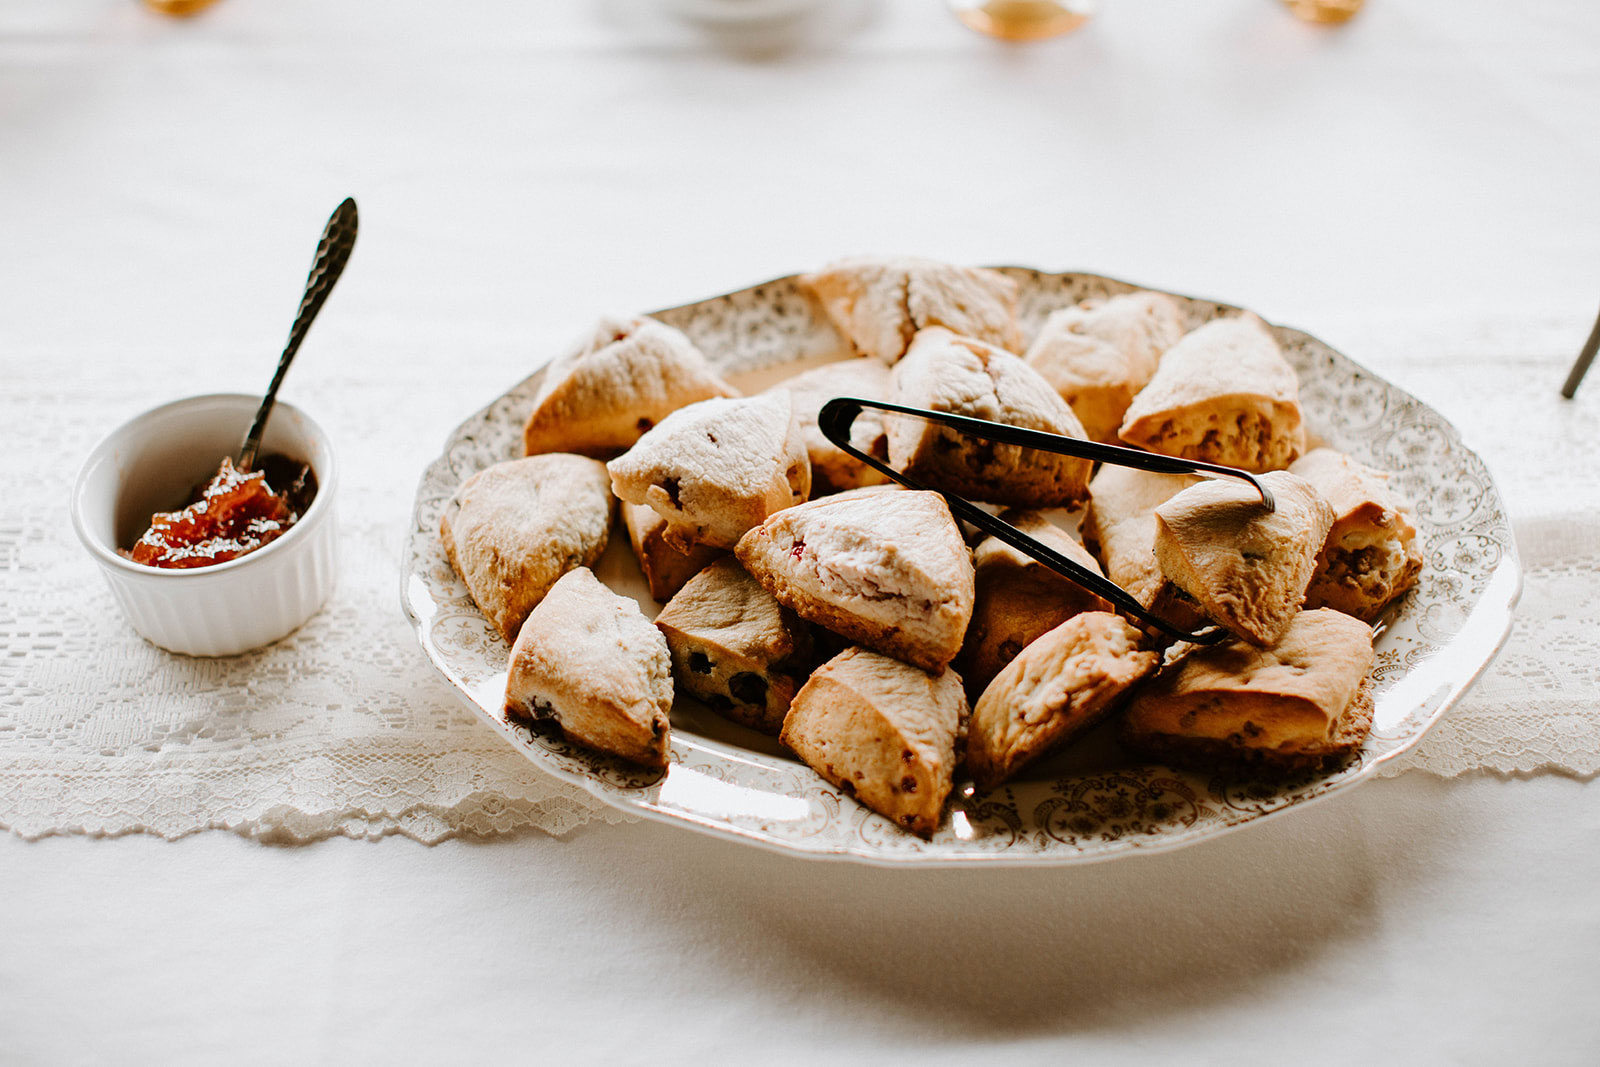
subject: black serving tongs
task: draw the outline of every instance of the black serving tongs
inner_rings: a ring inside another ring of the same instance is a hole
[[[836,397],[823,404],[817,421],[823,434],[843,451],[909,489],[926,491],[930,488],[850,444],[850,427],[865,408],[916,417],[954,429],[972,437],[1162,474],[1205,474],[1243,479],[1257,490],[1268,512],[1276,508],[1271,492],[1255,476],[1240,469],[1115,446],[954,414],[853,397]],[[1230,636],[1219,626],[1192,633],[1151,613],[1125,590],[958,495],[942,492],[955,518],[990,534],[1171,637],[1198,644],[1214,644]]]

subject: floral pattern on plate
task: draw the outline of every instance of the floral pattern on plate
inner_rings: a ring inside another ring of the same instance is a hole
[[[927,842],[904,832],[835,789],[767,738],[730,723],[684,699],[674,707],[670,764],[665,774],[638,768],[505,719],[502,704],[508,647],[476,608],[445,557],[437,534],[441,509],[468,474],[520,454],[521,429],[542,375],[532,375],[461,424],[420,480],[402,567],[402,598],[426,655],[462,698],[536,766],[625,811],[804,856],[919,865],[1078,863],[1192,844],[1356,785],[1416,742],[1492,659],[1509,630],[1521,579],[1509,519],[1485,466],[1440,414],[1307,334],[1274,326],[1285,355],[1298,374],[1309,431],[1321,441],[1393,474],[1393,485],[1411,504],[1426,562],[1418,586],[1389,614],[1376,639],[1374,731],[1359,756],[1338,771],[1272,782],[1220,777],[1126,762],[1104,728],[1071,750],[1032,767],[1029,777],[981,795],[958,783],[941,829]],[[721,372],[734,379],[781,376],[785,368],[848,355],[847,345],[792,276],[653,314],[686,332]],[[1087,274],[1000,268],[1019,283],[1021,321],[1030,335],[1050,311],[1085,298],[1133,291],[1135,285]],[[656,613],[624,537],[615,532],[596,573],[610,585],[637,598],[650,618]],[[1177,295],[1192,327],[1237,308]]]

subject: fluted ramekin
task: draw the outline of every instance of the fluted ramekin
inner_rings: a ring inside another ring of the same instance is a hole
[[[198,656],[230,656],[270,644],[298,628],[327,602],[336,580],[336,496],[338,470],[326,433],[302,411],[280,400],[271,416],[260,454],[281,453],[311,465],[318,482],[317,494],[304,516],[279,539],[234,560],[200,568],[164,569],[137,564],[117,554],[118,547],[130,547],[147,527],[153,512],[171,510],[196,486],[214,475],[224,455],[235,455],[260,399],[245,394],[215,394],[182,399],[148,411],[111,432],[89,455],[79,475],[70,501],[75,533],[99,565],[124,616],[141,636],[169,651]]]

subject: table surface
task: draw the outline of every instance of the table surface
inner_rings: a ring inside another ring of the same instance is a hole
[[[1383,0],[1336,32],[1301,26],[1268,0],[1114,0],[1076,36],[1020,49],[979,39],[922,0],[836,4],[807,47],[775,56],[736,55],[670,20],[649,0],[449,5],[408,0],[225,0],[198,20],[167,21],[126,0],[12,0],[0,14],[0,360],[5,376],[58,374],[71,398],[70,351],[117,361],[130,412],[174,394],[141,366],[183,367],[187,392],[256,390],[287,322],[316,226],[345,194],[361,200],[363,242],[291,383],[309,395],[420,367],[414,454],[387,458],[406,482],[470,408],[428,403],[430,373],[452,397],[492,398],[599,312],[670,306],[859,251],[907,251],[956,260],[1087,270],[1242,304],[1313,332],[1418,392],[1427,375],[1400,354],[1373,360],[1359,342],[1384,331],[1568,329],[1575,355],[1600,296],[1600,214],[1592,210],[1600,144],[1600,9],[1587,0],[1513,6],[1478,0]],[[341,1062],[562,1052],[562,1059],[856,1061],[893,1055],[950,1063],[1001,1047],[1023,1059],[1345,1062],[1352,1059],[1588,1063],[1600,1049],[1600,785],[1560,776],[1438,778],[1409,772],[1188,850],[1066,870],[895,871],[785,858],[649,823],[424,846],[397,838],[286,847],[211,831],[170,843],[144,837],[0,839],[0,1062]]]

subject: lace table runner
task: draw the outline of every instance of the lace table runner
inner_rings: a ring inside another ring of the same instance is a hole
[[[121,351],[88,361],[90,371],[64,382],[46,359],[17,360],[0,397],[0,430],[8,459],[0,475],[0,825],[29,838],[58,833],[182,835],[214,827],[281,841],[399,833],[429,843],[457,834],[495,834],[531,827],[558,834],[592,819],[626,819],[538,771],[464,709],[426,663],[398,604],[398,560],[417,475],[453,425],[497,391],[388,378],[388,387],[299,371],[288,397],[315,414],[340,445],[342,567],[339,587],[325,610],[290,638],[259,652],[221,661],[170,656],[144,643],[123,623],[95,567],[71,534],[66,497],[82,457],[106,429],[171,396],[154,385],[131,393]],[[1527,580],[1513,636],[1478,684],[1391,774],[1414,768],[1446,776],[1472,771],[1592,775],[1600,770],[1600,419],[1600,381],[1569,403],[1555,391],[1582,333],[1582,325],[1517,322],[1450,337],[1374,322],[1325,332],[1325,339],[1422,397],[1454,421],[1491,465],[1512,513]],[[184,366],[150,352],[151,383]],[[426,367],[429,354],[417,353],[399,366]]]

